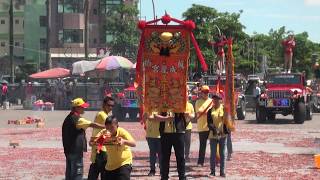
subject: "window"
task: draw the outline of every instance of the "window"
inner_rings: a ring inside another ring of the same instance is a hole
[[[66,43],[83,43],[83,30],[81,29],[75,30],[65,29],[63,32],[63,42]]]
[[[101,0],[100,3],[100,13],[105,14],[107,14],[110,9],[116,6],[121,4],[122,1],[120,0]]]
[[[44,38],[40,38],[40,48],[41,50],[46,49],[47,44],[47,40]]]
[[[14,45],[15,47],[19,47],[20,46],[20,42],[15,42]]]
[[[58,39],[60,44],[63,44],[64,40],[63,42],[63,30],[59,30],[58,35]]]
[[[40,16],[39,19],[40,27],[46,27],[47,25],[47,16]]]
[[[1,47],[5,47],[6,45],[6,43],[5,42],[1,42]]]
[[[84,5],[83,1],[85,0],[59,0],[58,3],[58,12],[61,13],[83,13],[84,9]]]
[[[15,24],[19,24],[19,19],[15,19]]]
[[[1,22],[1,24],[5,24],[5,20],[2,19]]]

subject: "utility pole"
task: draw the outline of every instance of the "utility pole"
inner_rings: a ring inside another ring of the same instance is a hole
[[[13,37],[13,0],[10,0],[9,15],[9,48],[10,60],[11,76],[11,83],[14,83],[15,79],[14,81],[14,64],[13,49],[14,47],[13,40],[14,42]]]
[[[85,22],[84,27],[84,39],[85,55],[85,60],[88,60],[88,18],[89,4],[88,0],[85,0],[84,5],[84,22],[85,20],[84,24]]]

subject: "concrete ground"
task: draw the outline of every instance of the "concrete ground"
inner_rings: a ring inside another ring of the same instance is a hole
[[[294,124],[290,117],[277,116],[278,120],[270,123],[262,124],[256,124],[254,114],[248,114],[245,121],[236,121],[237,125],[236,131],[232,134],[234,151],[232,161],[227,161],[226,168],[227,179],[320,179],[320,171],[314,167],[314,154],[320,153],[320,147],[319,143],[320,133],[320,114],[315,114],[312,121],[307,121],[303,124]],[[68,111],[34,111],[15,109],[9,110],[0,110],[0,179],[64,179],[65,160],[61,140],[61,125]],[[137,147],[132,148],[134,157],[132,179],[159,179],[159,173],[154,177],[147,177],[149,169],[148,163],[148,147],[144,137],[145,133],[139,122],[121,122],[120,125],[128,130],[134,137],[137,141]],[[209,144],[207,147],[207,152],[205,167],[196,167],[198,152],[198,136],[196,132],[196,123],[193,127],[191,150],[191,160],[186,166],[188,179],[209,179]],[[45,128],[36,128],[35,124],[27,125],[8,125],[8,120],[21,119],[28,116],[45,118]],[[170,173],[171,179],[178,179],[175,164],[174,152],[173,152]],[[85,153],[85,177],[88,173],[90,152]],[[95,111],[87,111],[84,116],[92,121],[96,113]],[[9,146],[10,141],[18,141],[19,145],[16,149]],[[87,136],[91,136],[91,130],[87,130]]]

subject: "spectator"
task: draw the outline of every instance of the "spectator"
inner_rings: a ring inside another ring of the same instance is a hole
[[[8,90],[7,82],[2,82],[1,85],[2,83],[1,90],[1,106],[4,106],[4,104],[7,100]]]

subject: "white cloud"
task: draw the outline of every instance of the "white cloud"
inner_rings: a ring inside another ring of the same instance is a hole
[[[308,6],[316,6],[320,5],[320,0],[304,0],[304,4]]]

